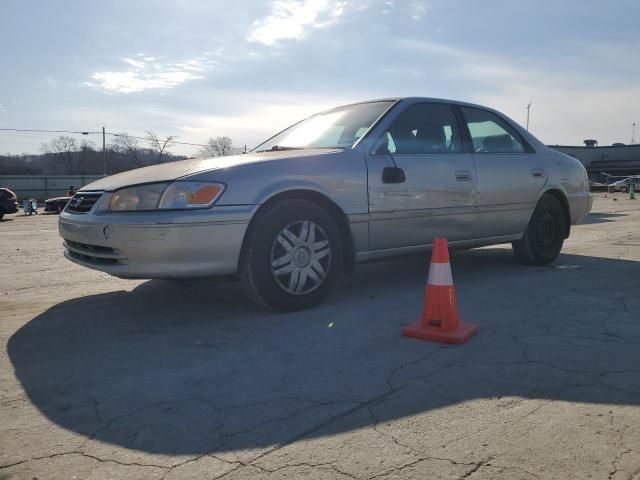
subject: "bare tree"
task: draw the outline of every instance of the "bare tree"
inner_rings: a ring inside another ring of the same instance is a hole
[[[171,145],[176,139],[176,136],[168,136],[163,139],[156,134],[152,132],[146,132],[146,138],[150,145],[151,149],[156,155],[156,164],[160,164],[164,155],[169,153],[168,149]]]
[[[91,170],[92,166],[97,161],[96,154],[96,147],[94,142],[85,140],[80,141],[79,152],[74,155],[74,158],[76,158],[76,163],[74,172],[77,174],[85,174]]]
[[[42,144],[42,150],[46,153],[63,160],[67,174],[74,174],[76,169],[73,152],[78,151],[78,146],[76,141],[74,138],[67,136],[60,136]]]
[[[138,140],[132,137],[127,132],[122,132],[115,135],[115,139],[111,149],[128,157],[129,157],[136,166],[142,166],[142,162],[140,160],[140,155],[141,151]]]
[[[210,157],[225,156],[233,154],[233,143],[230,137],[224,136],[218,136],[220,137],[210,138],[205,146],[200,149],[196,154],[197,157]]]

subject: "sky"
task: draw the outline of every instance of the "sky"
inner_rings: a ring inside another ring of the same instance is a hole
[[[108,0],[101,2],[62,0],[1,0],[0,5],[0,128],[95,131],[123,132],[143,136],[148,130],[189,143],[205,143],[209,137],[230,136],[236,146],[253,146],[292,123],[329,107],[379,97],[422,96],[462,100],[497,108],[524,126],[527,106],[531,101],[530,131],[546,144],[575,145],[593,137],[602,145],[631,142],[633,122],[639,125],[636,141],[640,141],[640,2],[636,0],[297,0]],[[37,153],[50,135],[0,132],[0,152]],[[192,155],[198,147],[182,145],[173,147],[173,153]],[[100,146],[101,135],[86,137]]]

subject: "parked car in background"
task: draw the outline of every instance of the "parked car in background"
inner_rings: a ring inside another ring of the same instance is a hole
[[[605,184],[609,185],[621,180],[628,178],[628,176],[613,175],[607,174],[603,174],[605,178]]]
[[[608,186],[609,191],[626,193],[630,190],[630,186],[634,184],[634,191],[636,192],[640,191],[640,176],[633,176],[620,180],[616,181]]]
[[[138,169],[107,177],[81,188],[60,215],[59,229],[69,261],[123,278],[162,278],[237,274],[249,296],[259,304],[282,312],[315,306],[328,295],[341,272],[358,262],[431,249],[434,237],[447,237],[452,248],[511,243],[517,257],[526,264],[543,265],[555,261],[573,225],[589,214],[592,202],[586,170],[578,160],[549,148],[509,118],[494,110],[473,104],[430,98],[394,98],[353,104],[328,110],[289,127],[245,155],[180,161]]]
[[[7,188],[0,188],[0,221],[2,220],[5,214],[12,214],[18,212],[18,203],[17,196],[14,192]]]
[[[44,211],[47,212],[53,212],[60,213],[65,207],[69,201],[73,196],[65,196],[63,197],[58,197],[52,198],[45,200],[45,204]]]

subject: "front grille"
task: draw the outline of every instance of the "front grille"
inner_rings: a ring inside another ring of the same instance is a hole
[[[126,263],[126,258],[119,251],[109,247],[87,244],[65,240],[64,244],[70,256],[81,261],[99,265],[99,264],[106,265],[111,264]]]
[[[74,213],[86,213],[90,211],[93,207],[99,198],[101,197],[102,193],[98,192],[80,192],[76,193],[68,203],[66,207],[66,211]]]

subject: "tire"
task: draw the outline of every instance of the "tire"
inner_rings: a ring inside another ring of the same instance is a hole
[[[1,206],[0,209],[0,220],[1,222],[3,218],[5,213],[4,209]]]
[[[627,193],[628,189],[626,186],[622,186],[621,188],[620,186],[620,192],[625,193]]]
[[[559,255],[562,248],[569,221],[558,199],[552,195],[546,194],[541,198],[536,206],[523,236],[522,240],[513,242],[512,247],[517,257],[522,263],[532,265],[546,265],[554,261]]]
[[[288,199],[268,206],[250,226],[241,254],[239,264],[239,276],[247,295],[257,304],[272,310],[284,312],[310,308],[322,302],[331,291],[343,267],[344,246],[338,225],[327,211],[315,203],[302,199]]]

